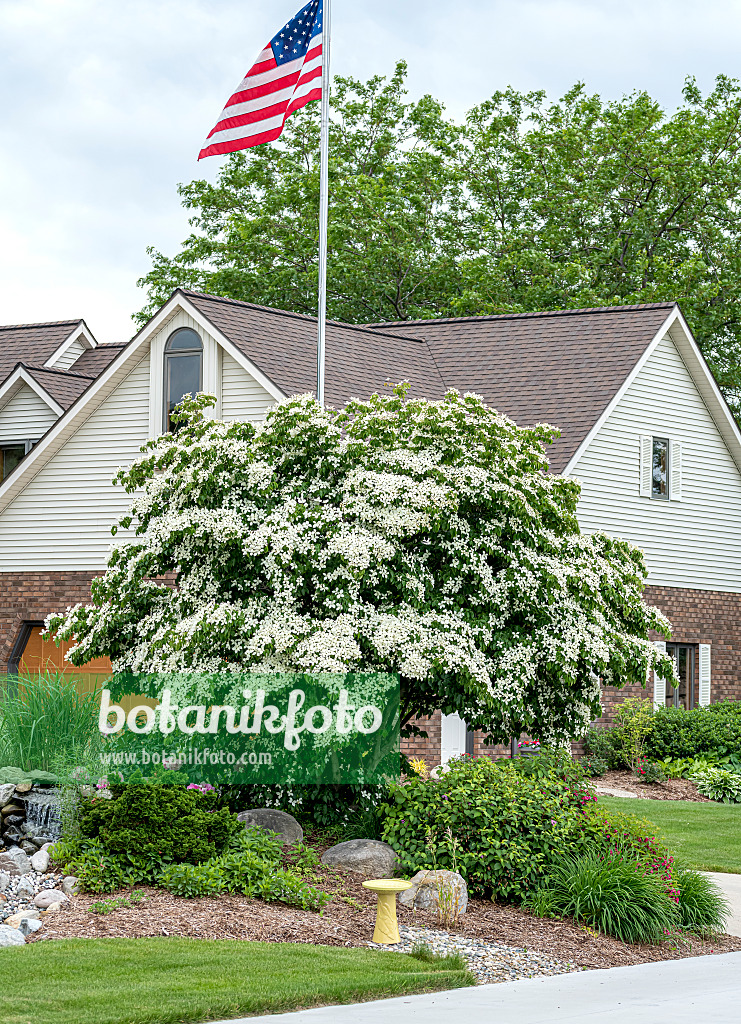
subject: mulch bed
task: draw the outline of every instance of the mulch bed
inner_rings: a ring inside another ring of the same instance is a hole
[[[697,802],[711,802],[706,798],[698,793],[696,785],[688,779],[668,779],[661,783],[645,784],[639,783],[630,771],[608,771],[605,775],[591,780],[592,784],[598,789],[603,786],[616,789],[626,790],[644,798],[662,800],[683,800]]]
[[[334,899],[326,906],[323,915],[239,896],[188,899],[176,897],[157,889],[141,887],[147,898],[133,907],[123,907],[104,915],[90,911],[89,906],[101,897],[78,895],[45,920],[44,928],[30,939],[34,942],[70,938],[181,936],[208,939],[232,939],[307,943],[334,946],[364,946],[372,938],[375,916],[375,899],[361,884],[362,879],[351,873],[323,868],[315,871],[315,883],[325,891],[334,893]],[[741,938],[725,936],[707,942],[697,939],[667,942],[657,946],[631,946],[569,921],[542,920],[520,909],[473,899],[457,927],[446,930],[496,943],[536,950],[585,968],[605,968],[716,953],[741,951]],[[440,928],[435,916],[398,907],[398,916],[401,924]],[[127,895],[123,891],[105,899]]]

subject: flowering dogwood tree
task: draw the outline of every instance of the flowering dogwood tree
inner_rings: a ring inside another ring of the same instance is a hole
[[[672,665],[647,639],[650,628],[667,635],[668,621],[641,600],[646,572],[641,552],[622,540],[580,533],[575,513],[580,491],[578,481],[548,473],[547,447],[558,433],[548,425],[523,430],[474,395],[449,392],[442,401],[410,400],[404,384],[385,395],[351,403],[342,411],[322,410],[310,395],[278,403],[261,425],[210,421],[208,396],[185,401],[182,428],[145,445],[143,457],[117,478],[134,497],[130,512],[119,525],[136,533],[113,549],[105,575],[92,582],[92,603],[49,618],[47,627],[56,637],[76,640],[68,658],[76,665],[107,654],[117,670],[133,672],[234,669],[265,671],[393,671],[401,675],[402,727],[410,733],[417,715],[458,712],[470,725],[501,741],[523,730],[553,743],[577,737],[600,711],[600,684],[645,683],[653,667],[668,675]]]

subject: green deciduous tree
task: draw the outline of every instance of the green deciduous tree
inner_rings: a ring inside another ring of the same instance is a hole
[[[606,102],[577,85],[558,102],[549,103],[542,92],[501,91],[471,111],[464,125],[454,125],[430,96],[408,103],[404,91],[405,66],[402,62],[388,81],[377,76],[366,83],[338,78],[334,86],[331,160],[328,303],[330,317],[356,322],[677,300],[736,413],[741,407],[741,86],[720,75],[712,92],[703,98],[692,79],[686,82],[681,107],[669,116],[645,92]],[[314,103],[291,117],[280,141],[229,157],[214,186],[200,180],[179,188],[185,206],[193,212],[193,232],[173,258],[150,249],[153,267],[140,281],[150,295],[141,322],[179,285],[310,314],[316,311],[318,176],[318,106]]]
[[[60,637],[77,639],[70,658],[76,665],[105,654],[120,671],[252,669],[262,671],[387,671],[400,673],[402,725],[409,730],[416,715],[457,712],[471,725],[501,740],[524,731],[555,743],[579,736],[600,712],[600,684],[645,683],[652,665],[670,674],[672,662],[646,639],[651,628],[668,635],[668,622],[641,600],[646,571],[640,550],[602,534],[581,536],[575,514],[580,488],[576,481],[549,473],[544,450],[555,433],[550,427],[520,428],[473,396],[450,392],[442,401],[406,400],[403,385],[392,395],[351,402],[344,411],[322,410],[310,396],[298,396],[274,407],[263,424],[213,422],[204,418],[205,396],[186,403],[190,420],[179,432],[148,442],[143,458],[118,477],[135,499],[122,524],[136,533],[112,552],[106,574],[92,582],[92,605],[50,617],[49,629]],[[174,588],[160,579],[174,573]]]

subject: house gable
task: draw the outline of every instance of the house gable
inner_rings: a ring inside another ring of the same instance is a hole
[[[729,592],[741,592],[741,448],[736,427],[680,316],[656,339],[609,410],[593,430],[567,470],[583,483],[577,518],[585,532],[602,531],[631,541],[643,550],[649,570],[648,584]],[[660,500],[640,495],[640,439],[643,435],[666,438],[681,445],[681,499]]]
[[[0,443],[36,441],[50,428],[63,411],[35,382],[28,373],[19,368],[8,379],[0,389]]]
[[[131,496],[111,482],[119,468],[131,465],[148,438],[162,433],[164,422],[163,362],[165,341],[176,328],[187,326],[198,332],[204,344],[204,390],[217,394],[217,414],[223,405],[226,420],[261,420],[275,399],[246,368],[250,361],[226,339],[222,342],[201,316],[193,316],[183,300],[170,302],[163,312],[126,347],[58,420],[54,414],[43,439],[0,487],[0,572],[44,570],[103,570],[113,542],[110,529],[130,505]],[[115,542],[126,540],[130,535],[120,530]]]

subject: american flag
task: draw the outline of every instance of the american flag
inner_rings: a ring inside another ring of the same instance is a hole
[[[289,115],[313,100],[321,99],[323,0],[311,0],[276,35],[267,45],[228,102],[199,155],[199,160],[207,156],[229,153],[278,139]]]

